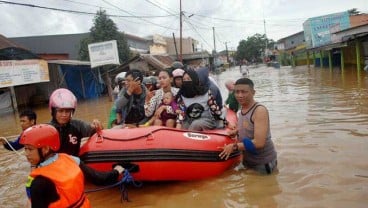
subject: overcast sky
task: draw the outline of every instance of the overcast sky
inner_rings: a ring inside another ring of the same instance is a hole
[[[235,50],[240,40],[244,39],[257,33],[264,34],[266,30],[267,37],[276,41],[282,38],[303,30],[302,24],[307,18],[345,11],[356,7],[361,12],[368,13],[368,0],[235,0],[182,0],[182,9],[184,13],[183,22],[183,37],[191,37],[199,41],[199,48],[210,50],[214,49],[213,27],[215,28],[216,50],[220,51],[225,49],[225,42],[229,49]],[[179,0],[56,0],[7,0],[11,2],[67,10],[89,13],[96,13],[100,8],[106,10],[108,15],[115,15],[120,17],[110,17],[122,32],[143,37],[156,34],[172,37],[172,32],[179,38]],[[94,14],[77,14],[69,12],[26,6],[12,5],[0,0],[0,34],[9,37],[35,36],[78,33],[88,32],[93,23]]]

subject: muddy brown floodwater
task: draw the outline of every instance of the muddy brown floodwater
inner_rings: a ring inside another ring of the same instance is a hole
[[[131,202],[120,202],[120,192],[114,189],[88,194],[93,207],[158,207],[209,207],[213,208],[248,207],[367,207],[368,201],[368,89],[368,75],[364,72],[357,73],[356,69],[346,69],[345,71],[302,67],[294,69],[283,67],[279,69],[260,67],[250,69],[250,77],[255,82],[256,100],[267,106],[270,113],[272,137],[278,151],[279,171],[271,176],[262,176],[247,174],[241,171],[229,170],[217,177],[199,181],[160,183],[144,183],[141,188],[129,187],[129,197]],[[0,195],[1,207],[24,207],[26,200],[24,185],[29,168],[25,158],[0,147]],[[79,102],[75,118],[90,121],[94,118],[98,118],[106,125],[111,104],[105,96],[99,99]],[[1,135],[6,137],[20,133],[17,114],[10,113],[1,116],[0,125]],[[238,68],[233,68],[214,77],[219,83],[225,100],[227,94],[223,83],[228,79],[238,79],[241,75]],[[39,117],[38,123],[47,122],[51,118],[46,104],[35,109]]]

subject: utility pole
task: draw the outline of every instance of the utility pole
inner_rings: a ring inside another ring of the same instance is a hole
[[[266,32],[266,23],[264,18],[264,31],[265,37],[266,41],[265,39],[266,43],[265,41],[265,47],[264,58],[266,58],[267,54],[266,53],[268,46],[268,42]]]
[[[176,55],[177,56],[177,60],[180,60],[179,54],[178,53],[176,41],[174,32],[173,34],[172,32],[175,49]]]
[[[211,70],[215,71],[216,69],[216,48],[215,33],[215,27],[212,27],[213,31],[214,46],[213,55],[213,69]]]
[[[229,56],[227,44],[228,42],[223,43],[225,44],[226,49],[227,63],[229,63],[230,65]]]
[[[180,1],[180,62],[183,62],[182,55],[182,7],[181,0]]]
[[[215,27],[212,27],[213,31],[214,47],[214,50],[216,54],[216,47],[215,34]]]

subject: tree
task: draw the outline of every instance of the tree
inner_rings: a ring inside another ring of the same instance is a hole
[[[361,12],[356,9],[358,8],[355,8],[348,10],[349,16],[353,16],[361,14]]]
[[[81,60],[89,60],[88,44],[93,43],[113,40],[117,40],[117,45],[120,63],[123,63],[129,60],[131,53],[125,37],[124,33],[118,31],[116,24],[109,18],[104,10],[99,10],[94,19],[94,24],[90,30],[89,37],[81,40],[80,45],[79,55]],[[108,93],[111,101],[113,100],[112,93],[111,79],[109,75],[109,69],[112,66],[105,66],[100,68],[103,72],[103,78],[105,83],[107,87]]]
[[[130,59],[131,53],[126,39],[124,33],[118,31],[116,24],[109,18],[104,10],[99,10],[94,18],[94,25],[91,27],[89,37],[82,39],[80,43],[79,56],[81,60],[89,60],[88,48],[88,44],[93,43],[113,40],[117,41],[118,52],[120,61],[122,63]]]
[[[276,42],[271,39],[267,39],[265,35],[264,34],[262,35],[257,33],[257,34],[247,38],[247,40],[241,40],[237,48],[237,54],[236,52],[237,58],[236,56],[237,60],[241,60],[245,59],[249,61],[253,60],[258,61],[259,61],[263,58],[261,56],[264,51],[266,47],[266,42],[267,44],[267,48],[273,48],[274,43]]]

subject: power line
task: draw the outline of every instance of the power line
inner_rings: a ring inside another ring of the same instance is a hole
[[[56,8],[54,7],[48,7],[30,4],[20,3],[5,1],[0,0],[0,3],[15,5],[20,6],[30,7],[42,9],[57,11],[64,12],[72,13],[77,14],[96,15],[96,13],[73,10]],[[107,16],[112,17],[131,18],[141,18],[139,19],[148,18],[152,18],[169,17],[173,15],[167,15],[161,16],[157,15],[151,16],[138,16],[134,15],[130,16],[114,15],[108,15],[107,13]]]
[[[169,11],[166,9],[162,7],[156,3],[149,0],[144,0],[147,2],[157,7],[171,15],[175,15],[178,16],[178,14],[174,14],[170,12],[172,11]]]
[[[137,16],[133,14],[132,13],[120,8],[117,6],[105,0],[101,0],[104,2],[107,4],[108,4],[124,12],[140,19],[153,25],[164,28],[173,30],[173,28],[171,28],[157,24],[153,22],[146,20],[145,19],[140,17],[141,16]]]
[[[194,32],[196,32],[203,41],[211,48],[213,47],[206,41],[207,40],[203,38],[201,34],[200,34],[194,26],[194,24],[193,26],[189,20],[189,17],[188,19],[185,15],[184,18],[187,20],[185,22],[189,24],[192,28]]]
[[[98,5],[92,4],[81,2],[70,0],[62,0],[65,1],[81,5],[87,6],[100,8],[107,9],[111,9],[116,10],[115,8],[107,7],[103,7]]]

